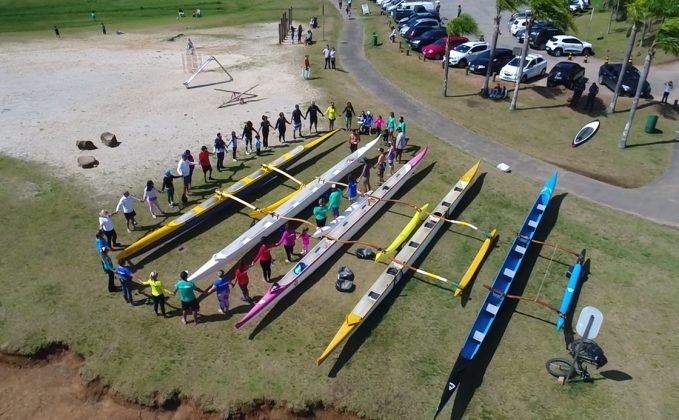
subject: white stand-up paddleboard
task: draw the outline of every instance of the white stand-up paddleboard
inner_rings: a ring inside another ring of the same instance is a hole
[[[572,141],[572,147],[574,148],[579,146],[583,144],[592,138],[597,132],[599,128],[600,124],[599,120],[595,120],[582,127]]]

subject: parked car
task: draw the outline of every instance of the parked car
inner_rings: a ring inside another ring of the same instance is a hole
[[[439,60],[443,58],[445,54],[446,40],[448,41],[449,47],[451,51],[459,45],[469,41],[469,39],[465,37],[447,36],[449,37],[443,37],[439,39],[433,43],[422,48],[422,52],[426,58],[430,59]]]
[[[565,54],[594,55],[594,52],[592,44],[581,40],[571,35],[558,35],[549,39],[546,45],[547,54],[558,56]]]
[[[563,61],[556,64],[550,71],[546,83],[547,87],[554,87],[560,85],[572,90],[576,82],[585,77],[585,68],[582,66],[572,61]]]
[[[411,30],[417,27],[427,27],[431,28],[440,27],[441,23],[437,19],[429,18],[422,18],[401,27],[400,32],[400,36],[404,36]]]
[[[393,21],[399,22],[401,19],[409,17],[417,13],[426,13],[432,15],[431,17],[435,17],[438,18],[438,16],[435,12],[431,13],[427,12],[426,8],[420,5],[416,5],[415,7],[407,9],[402,9],[398,8],[391,12],[391,17],[395,20]]]
[[[631,97],[635,95],[641,75],[638,69],[632,65],[628,63],[623,76],[621,90],[619,93],[624,96],[629,96]],[[623,64],[618,63],[616,64],[611,63],[607,64],[603,64],[599,70],[599,84],[605,85],[614,92],[618,79]],[[651,89],[650,84],[645,80],[642,87],[642,96],[647,97],[651,96]]]
[[[422,35],[427,32],[434,29],[442,29],[440,23],[436,22],[427,22],[420,25],[413,27],[404,35],[404,39],[409,42],[415,38]],[[445,36],[445,29],[443,33]]]
[[[465,68],[469,62],[478,56],[482,52],[488,49],[489,47],[488,43],[478,41],[476,42],[467,42],[459,45],[450,52],[449,65]]]
[[[546,74],[546,70],[547,62],[541,54],[528,54],[525,61],[523,63],[523,74],[520,82],[525,82],[529,79]],[[519,66],[521,61],[521,57],[516,57],[500,70],[500,80],[515,82],[519,71]]]
[[[537,49],[545,49],[547,44],[549,40],[556,36],[563,35],[563,31],[557,28],[553,27],[543,27],[533,32],[532,30],[529,36],[529,44],[532,48]]]
[[[570,0],[569,4],[569,8],[571,12],[575,14],[579,12],[584,11],[588,8],[589,4],[589,2],[585,0]]]
[[[514,35],[514,36],[517,40],[519,43],[523,43],[525,38],[526,30],[527,29],[519,29]]]
[[[518,11],[512,14],[509,20],[507,26],[508,30],[512,28],[511,27],[514,21],[518,19],[526,19],[532,17],[532,11],[530,10],[526,10],[522,11]]]
[[[515,35],[517,31],[521,29],[525,29],[527,26],[528,19],[527,18],[524,18],[520,19],[515,19],[512,23],[510,27],[510,34]]]
[[[475,74],[485,75],[490,61],[491,70],[491,74],[498,74],[505,65],[515,57],[512,50],[504,48],[496,48],[492,61],[490,59],[490,49],[482,52],[476,58],[470,62],[469,71]]]
[[[412,49],[417,51],[421,51],[423,47],[431,44],[437,40],[447,35],[447,32],[445,28],[434,28],[436,29],[431,29],[415,37],[410,39],[408,42]]]
[[[422,12],[424,13],[415,13],[398,21],[398,27],[400,28],[406,25],[419,19],[428,18],[432,18],[440,21],[440,16],[436,13]]]

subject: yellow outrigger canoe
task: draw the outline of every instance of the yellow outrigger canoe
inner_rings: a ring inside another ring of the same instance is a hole
[[[385,249],[376,253],[375,262],[381,262],[385,256],[395,251],[411,234],[421,223],[425,219],[427,215],[426,211],[429,205],[428,203],[416,210],[416,212],[410,222],[406,226],[399,234],[395,240]]]
[[[115,256],[118,261],[130,259],[147,252],[184,233],[204,221],[212,217],[229,205],[235,202],[223,194],[216,193],[184,214],[172,220],[167,224],[141,238],[120,252]],[[255,184],[263,185],[275,176],[276,172],[265,165],[231,185],[224,193],[243,198]],[[338,130],[334,130],[307,143],[296,147],[277,158],[267,165],[273,168],[283,169],[291,165],[303,156],[333,136]]]

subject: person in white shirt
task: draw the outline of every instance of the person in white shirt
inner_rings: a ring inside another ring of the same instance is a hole
[[[115,246],[121,245],[117,241],[117,236],[111,216],[110,212],[106,210],[101,210],[99,214],[99,227],[103,232],[106,237],[109,248],[113,250]]]
[[[136,197],[130,195],[128,191],[125,191],[120,199],[118,203],[115,211],[113,215],[117,214],[122,209],[126,220],[127,228],[129,234],[134,228],[137,224],[135,219],[136,213],[134,210],[134,201],[141,201]]]
[[[323,49],[323,53],[325,61],[324,65],[324,69],[330,69],[331,67],[331,60],[330,62],[331,54],[331,50],[329,46],[330,45],[326,45],[326,48]]]
[[[662,98],[660,102],[663,103],[667,103],[669,94],[672,92],[674,86],[672,81],[668,81],[664,83],[663,95]]]
[[[403,132],[401,127],[397,127],[397,133],[395,144],[396,154],[396,158],[399,164],[403,163],[402,162],[402,155],[407,143],[406,140],[405,133]]]
[[[190,195],[191,177],[191,166],[195,166],[197,163],[189,161],[188,156],[185,152],[181,157],[178,163],[177,170],[178,174],[182,176],[183,180],[183,193],[182,197]]]

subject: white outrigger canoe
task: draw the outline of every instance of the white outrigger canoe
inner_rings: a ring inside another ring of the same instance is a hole
[[[330,229],[323,233],[328,236],[322,239],[280,280],[272,285],[262,298],[258,301],[244,317],[236,323],[235,327],[239,329],[269,308],[273,307],[276,303],[299,285],[336,252],[344,244],[342,241],[348,240],[366,224],[386,202],[385,200],[393,196],[396,192],[414,172],[415,167],[421,162],[428,151],[427,146],[410,160],[374,192],[362,196],[355,202],[351,204],[344,213],[330,224]]]
[[[379,142],[379,135],[375,140],[371,141],[348,156],[335,165],[318,178],[305,185],[303,189],[291,199],[279,207],[275,214],[269,214],[263,218],[239,237],[213,256],[189,277],[189,281],[195,282],[203,279],[230,265],[234,265],[254,247],[258,244],[261,239],[275,232],[285,224],[286,220],[279,216],[293,217],[320,198],[330,187],[330,183],[338,181],[345,177],[361,163],[363,157],[373,146]]]
[[[337,347],[350,337],[401,280],[408,270],[407,266],[412,266],[428,246],[437,233],[445,224],[444,219],[448,217],[459,203],[478,171],[481,162],[477,162],[474,166],[469,169],[446,195],[405,245],[371,287],[347,316],[342,325],[330,343],[317,361],[317,366],[324,362]]]

